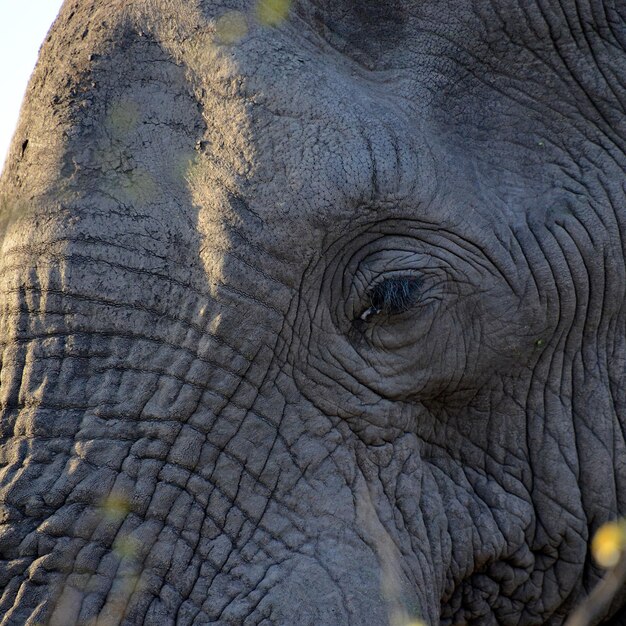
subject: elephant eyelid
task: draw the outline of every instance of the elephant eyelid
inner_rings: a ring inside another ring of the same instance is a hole
[[[368,294],[370,306],[361,314],[359,319],[365,321],[372,316],[382,313],[388,315],[392,315],[404,312],[408,310],[417,303],[420,297],[422,289],[422,280],[416,276],[404,275],[384,279],[372,287]]]

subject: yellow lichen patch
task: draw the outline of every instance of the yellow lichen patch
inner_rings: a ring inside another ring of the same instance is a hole
[[[595,560],[602,567],[607,568],[611,568],[617,565],[621,556],[626,548],[626,521],[608,522],[600,527],[593,538],[591,546],[591,550]]]
[[[247,21],[245,15],[239,11],[229,11],[217,19],[215,26],[216,39],[218,43],[225,44],[232,44],[237,42],[243,38],[247,33],[248,29]]]
[[[130,509],[128,498],[124,494],[118,493],[110,493],[103,501],[100,507],[103,517],[111,521],[121,521],[129,513]]]
[[[262,25],[269,26],[274,26],[279,24],[287,18],[291,4],[291,0],[259,0],[256,6],[256,12],[258,20]]]

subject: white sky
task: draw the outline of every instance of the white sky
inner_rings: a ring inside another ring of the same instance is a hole
[[[22,100],[27,84],[36,62],[39,48],[44,39],[62,4],[62,0],[0,0],[0,170],[4,162],[17,121]]]

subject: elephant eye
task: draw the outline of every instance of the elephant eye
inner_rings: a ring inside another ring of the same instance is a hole
[[[360,316],[360,320],[364,321],[374,315],[382,314],[387,315],[392,315],[401,313],[406,311],[416,304],[419,299],[421,293],[422,281],[418,278],[414,276],[395,276],[397,277],[388,278],[380,282],[373,287],[368,294],[370,305]]]

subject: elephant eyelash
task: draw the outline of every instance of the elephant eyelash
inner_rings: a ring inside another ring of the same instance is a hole
[[[365,321],[372,316],[380,314],[391,315],[398,314],[407,311],[418,302],[421,294],[422,280],[414,276],[395,276],[397,277],[388,278],[378,283],[370,290],[369,295],[370,306],[360,315],[359,319]]]

